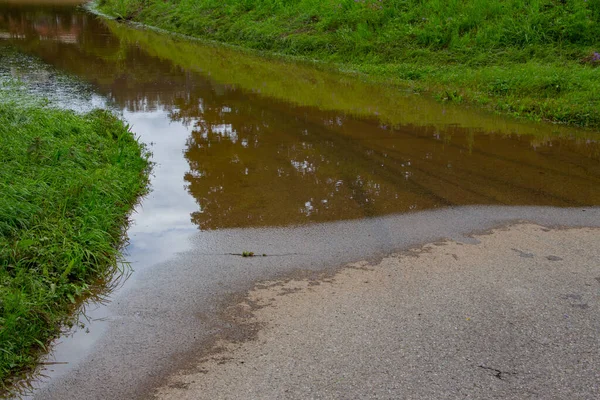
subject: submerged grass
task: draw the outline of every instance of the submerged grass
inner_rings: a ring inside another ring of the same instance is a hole
[[[180,33],[239,45],[249,48],[326,61],[391,82],[409,85],[417,89],[430,91],[443,101],[469,101],[510,114],[592,127],[600,127],[600,39],[600,0],[512,0],[500,2],[491,0],[242,0],[99,0],[102,10],[123,19],[137,21]]]
[[[77,301],[92,293],[95,286],[109,280],[119,269],[120,251],[129,214],[140,195],[146,191],[149,164],[144,148],[121,121],[109,112],[99,110],[84,114],[37,105],[0,102],[0,232],[0,395],[7,392],[12,384],[35,366],[41,352],[45,351],[49,341],[60,333],[63,324],[70,321]]]

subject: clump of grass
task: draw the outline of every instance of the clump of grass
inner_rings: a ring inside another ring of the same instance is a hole
[[[600,0],[535,0],[529,1],[459,0],[330,0],[182,0],[171,2],[160,0],[98,0],[103,10],[120,16],[180,33],[240,45],[248,48],[337,63],[345,70],[354,70],[431,92],[443,101],[469,101],[506,113],[585,126],[600,126],[600,71],[596,55],[600,48]]]
[[[11,383],[35,367],[40,352],[44,352],[49,341],[60,333],[62,324],[69,320],[77,302],[90,293],[95,285],[108,281],[119,269],[120,251],[129,214],[140,195],[146,191],[149,164],[144,148],[120,120],[108,112],[99,110],[84,114],[42,106],[0,103],[0,228],[0,394],[6,393]]]

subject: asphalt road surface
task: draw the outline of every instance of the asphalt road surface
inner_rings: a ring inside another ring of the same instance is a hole
[[[428,398],[598,398],[599,333],[598,316],[600,233],[593,230],[555,230],[548,232],[533,227],[530,234],[512,230],[474,239],[469,235],[526,221],[554,229],[560,227],[600,227],[600,208],[462,207],[362,220],[284,228],[249,229],[197,232],[190,238],[165,243],[167,257],[147,260],[145,269],[137,272],[79,337],[56,346],[50,361],[69,363],[48,366],[46,379],[35,382],[34,399],[146,399],[158,393],[171,398]],[[258,309],[247,300],[264,281],[311,279],[310,290],[286,290],[289,296],[277,296],[273,306]],[[232,342],[246,345],[253,356],[243,356],[244,364],[225,362],[217,369],[204,365],[215,357],[241,359],[223,352]],[[446,239],[455,240],[414,258],[390,256]],[[346,264],[368,261],[370,271],[343,268]],[[247,259],[235,254],[246,249],[262,256]],[[336,289],[336,295],[327,295],[328,288]],[[257,324],[249,322],[256,314]],[[248,303],[247,310],[237,305]]]
[[[357,262],[330,277],[274,282],[262,285],[229,311],[234,320],[259,329],[255,340],[243,343],[232,341],[219,343],[223,350],[209,356],[193,370],[179,374],[158,392],[161,399],[441,399],[449,398],[504,399],[599,399],[600,393],[600,229],[551,230],[537,225],[517,225],[478,237],[479,244],[464,244],[451,241],[427,246],[408,253],[387,257],[375,266]]]

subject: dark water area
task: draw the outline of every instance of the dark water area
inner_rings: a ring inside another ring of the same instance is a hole
[[[8,44],[90,84],[99,93],[132,118],[134,130],[142,139],[175,136],[186,130],[180,157],[188,166],[181,172],[182,187],[196,204],[187,217],[202,230],[241,227],[280,226],[316,222],[353,219],[457,205],[537,205],[570,206],[594,205],[600,203],[600,150],[595,134],[551,125],[522,123],[441,104],[393,89],[352,82],[342,76],[335,87],[336,75],[304,66],[291,66],[225,49],[106,22],[78,7],[59,5],[19,5],[12,3],[0,5],[0,43]],[[160,124],[136,124],[136,114],[161,120]],[[157,159],[159,163],[174,161]]]

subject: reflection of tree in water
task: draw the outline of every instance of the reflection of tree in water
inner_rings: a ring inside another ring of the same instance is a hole
[[[224,86],[212,85],[178,100],[172,118],[195,122],[185,153],[191,171],[185,175],[189,191],[198,201],[201,210],[192,214],[192,220],[202,229],[278,225],[366,217],[448,205],[479,204],[533,204],[556,205],[593,204],[600,201],[599,179],[600,171],[596,161],[581,156],[580,150],[569,141],[558,140],[552,145],[532,152],[528,139],[479,134],[477,145],[473,146],[473,131],[454,126],[442,131],[438,128],[408,126],[391,129],[374,121],[348,117],[343,114],[296,107]]]
[[[201,209],[192,215],[192,220],[203,229],[230,227],[276,225],[300,223],[310,220],[318,221],[372,216],[395,210],[407,209],[412,205],[398,199],[398,192],[408,185],[405,175],[389,177],[382,175],[380,161],[364,143],[355,146],[353,141],[342,140],[331,128],[342,128],[344,116],[291,107],[224,87],[216,86],[184,104],[180,103],[173,117],[188,120],[198,118],[187,144],[185,155],[190,164],[191,171],[185,176],[190,193],[198,200]]]

